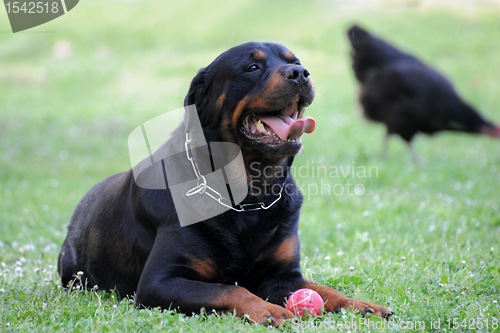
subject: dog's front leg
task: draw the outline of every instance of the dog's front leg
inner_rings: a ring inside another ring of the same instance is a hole
[[[238,317],[248,316],[249,320],[254,322],[277,327],[282,324],[284,320],[289,319],[294,317],[292,313],[282,307],[265,301],[250,292],[245,288],[234,285],[226,285],[188,280],[183,278],[171,278],[154,282],[141,280],[137,291],[136,300],[136,304],[151,307],[159,306],[165,309],[172,308],[188,314],[198,313],[202,307],[208,312],[212,310],[223,312],[231,313],[235,312]]]
[[[325,310],[329,312],[339,312],[341,308],[352,310],[354,310],[363,315],[368,314],[373,314],[379,317],[387,318],[394,314],[394,312],[384,306],[379,305],[356,299],[350,298],[345,296],[337,290],[329,287],[319,285],[311,281],[305,281],[305,282],[302,288],[308,288],[317,291],[325,302]]]
[[[256,294],[263,293],[269,297],[269,301],[278,304],[284,304],[285,300],[295,291],[302,288],[306,288],[314,290],[321,296],[325,303],[325,310],[328,312],[338,312],[343,308],[356,311],[362,315],[371,314],[381,317],[387,318],[391,316],[394,312],[384,306],[379,305],[345,296],[337,290],[329,287],[319,285],[311,281],[305,279],[300,275],[296,274],[294,279],[291,274],[288,276],[281,276],[283,278],[266,281],[267,291],[262,291]]]

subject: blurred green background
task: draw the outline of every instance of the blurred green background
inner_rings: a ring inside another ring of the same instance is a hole
[[[306,111],[318,121],[315,133],[303,137],[304,150],[296,159],[296,167],[374,167],[378,172],[369,177],[348,174],[326,179],[311,174],[298,178],[306,198],[301,219],[302,260],[306,276],[335,286],[353,296],[388,304],[404,319],[460,318],[498,316],[500,214],[499,209],[500,143],[483,137],[444,133],[432,138],[420,136],[414,142],[425,163],[420,168],[414,165],[402,140],[391,140],[387,159],[380,156],[384,128],[361,119],[356,101],[357,86],[351,71],[346,29],[356,22],[447,74],[463,97],[494,122],[499,123],[500,57],[500,9],[498,1],[340,1],[259,0],[255,1],[106,1],[84,0],[62,17],[35,28],[12,34],[5,11],[0,10],[0,264],[1,324],[22,329],[71,330],[79,327],[83,330],[122,329],[148,322],[140,314],[134,319],[126,314],[136,311],[112,300],[103,304],[91,295],[81,296],[96,308],[88,311],[78,298],[60,291],[54,266],[73,208],[91,186],[108,175],[130,168],[126,138],[134,128],[157,115],[181,107],[191,79],[199,69],[230,47],[248,41],[280,42],[293,51],[310,71],[316,88],[316,100]],[[328,191],[316,192],[324,180],[330,185],[361,184],[365,190],[362,195],[336,195]],[[207,322],[179,322],[173,317],[172,325],[188,330],[206,329]],[[111,320],[106,312],[118,303],[123,311]],[[157,311],[153,316],[158,323],[165,318]],[[48,302],[57,303],[52,309],[42,306]],[[230,328],[224,320],[219,331]]]

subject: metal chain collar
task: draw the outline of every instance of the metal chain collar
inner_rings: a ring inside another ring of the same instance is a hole
[[[230,203],[230,200],[224,197],[218,192],[207,184],[206,178],[200,173],[199,169],[194,157],[191,152],[191,143],[188,132],[186,135],[185,147],[187,158],[190,162],[196,177],[197,177],[197,185],[186,192],[186,196],[192,196],[198,194],[202,195],[205,194],[216,201],[223,206],[237,212],[244,212],[260,210],[267,210],[275,204],[281,199],[284,186],[282,183],[278,197],[272,202],[266,206],[264,202],[247,204],[236,204],[236,207],[235,207],[222,201],[224,200]]]

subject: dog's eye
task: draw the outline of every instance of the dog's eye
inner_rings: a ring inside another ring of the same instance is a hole
[[[253,64],[249,66],[246,71],[249,72],[253,72],[259,70],[260,68],[257,64]]]

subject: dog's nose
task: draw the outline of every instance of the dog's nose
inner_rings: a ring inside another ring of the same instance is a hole
[[[303,84],[308,82],[310,74],[308,70],[304,67],[300,65],[293,65],[285,70],[285,78],[288,80],[293,82],[297,84]]]

